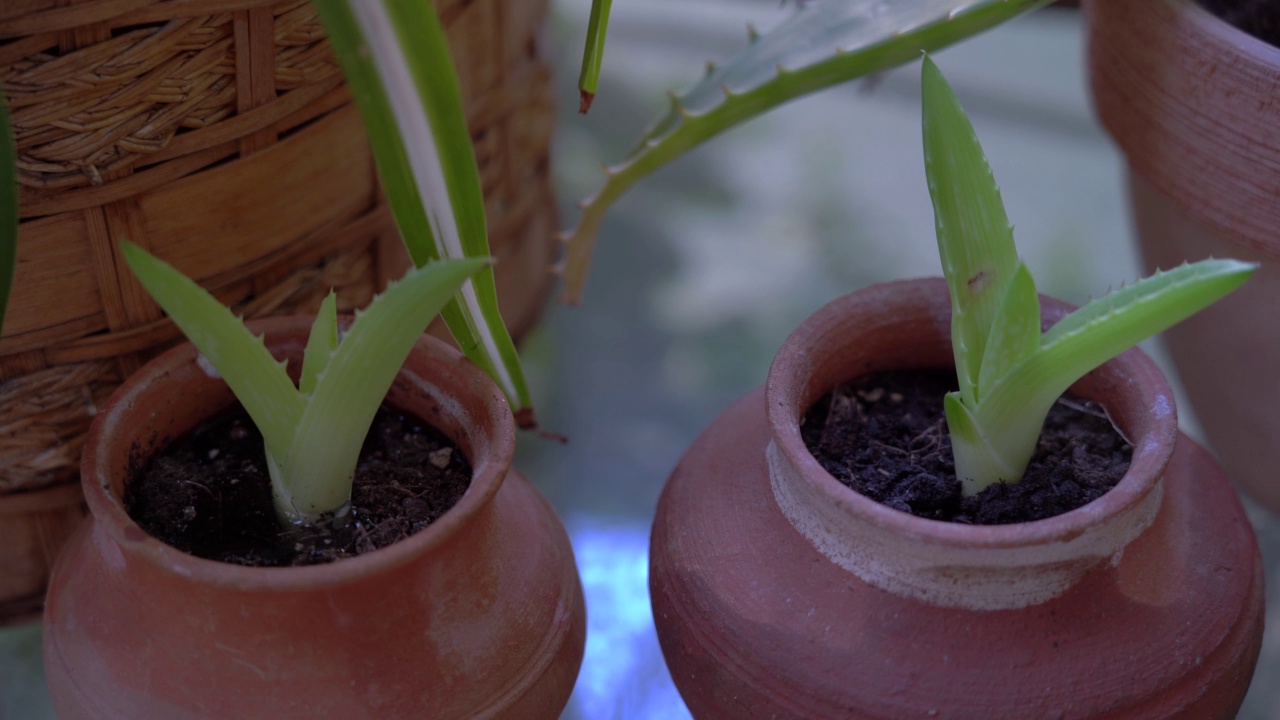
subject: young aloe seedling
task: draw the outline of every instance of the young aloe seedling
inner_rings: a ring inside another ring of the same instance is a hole
[[[263,436],[276,513],[288,525],[314,524],[329,516],[345,516],[359,452],[379,405],[418,338],[466,280],[488,263],[486,259],[438,261],[412,271],[371,302],[340,339],[333,293],[323,301],[305,348],[299,385],[295,387],[284,367],[231,311],[179,271],[127,241],[122,248],[127,264],[154,298],[228,384]]]
[[[1253,273],[1257,266],[1232,260],[1207,260],[1156,274],[1076,309],[1042,335],[1038,296],[1032,276],[1018,256],[1001,197],[974,130],[952,90],[932,60],[926,57],[923,66],[923,136],[926,174],[934,206],[938,244],[952,302],[952,344],[960,390],[945,396],[945,414],[953,445],[956,471],[968,496],[994,483],[1021,480],[1051,406],[1076,380],[1118,354],[1190,316],[1233,291]]]

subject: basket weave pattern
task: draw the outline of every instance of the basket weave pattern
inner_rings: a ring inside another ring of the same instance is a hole
[[[313,11],[305,0],[6,0],[0,8],[0,79],[12,107],[20,159],[21,219],[17,276],[0,346],[0,493],[44,487],[75,478],[81,441],[96,408],[134,368],[177,339],[177,333],[121,263],[118,242],[127,237],[176,265],[247,317],[313,311],[332,286],[344,310],[365,304],[380,285],[406,268],[404,253],[378,186],[360,122]],[[552,119],[549,71],[533,51],[546,11],[546,0],[442,0],[436,3],[448,31],[481,170],[504,315],[517,334],[532,322],[548,284],[555,220],[548,179],[548,150]]]

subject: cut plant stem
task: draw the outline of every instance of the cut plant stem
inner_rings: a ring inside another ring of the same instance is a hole
[[[602,63],[609,18],[611,11],[611,0],[593,0],[590,16],[579,80],[580,98],[579,112],[585,115],[589,110],[596,94]]]

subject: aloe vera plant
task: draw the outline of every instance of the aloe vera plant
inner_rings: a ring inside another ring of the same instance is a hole
[[[316,524],[330,516],[343,517],[349,501],[359,451],[378,408],[417,339],[464,282],[487,263],[485,259],[438,261],[411,272],[373,300],[340,337],[334,294],[326,297],[314,322],[305,350],[299,385],[295,387],[282,363],[273,358],[260,336],[255,336],[222,304],[179,271],[127,241],[121,247],[127,264],[154,298],[226,382],[262,434],[277,515],[287,525]]]
[[[1018,256],[1000,193],[972,126],[956,96],[934,62],[926,56],[923,65],[923,139],[926,173],[935,213],[938,246],[952,302],[952,340],[959,390],[945,396],[944,408],[963,494],[971,495],[996,482],[1018,482],[1025,471],[1051,406],[1076,380],[1118,354],[1195,313],[1236,289],[1255,271],[1257,265],[1230,260],[1206,260],[1156,274],[1093,301],[1067,315],[1042,335],[1039,302],[1033,277]]]
[[[488,257],[490,253],[479,173],[464,116],[458,82],[439,19],[429,2],[394,0],[313,0],[363,117],[380,176],[403,239],[415,264],[420,267],[439,258]],[[457,296],[445,306],[442,315],[463,352],[493,377],[510,401],[518,423],[523,427],[535,426],[532,404],[520,362],[499,310],[493,269],[486,266],[463,284]]]
[[[519,421],[532,426],[533,414],[518,358],[499,313],[488,247],[479,175],[443,30],[430,3],[393,0],[313,0],[364,117],[374,155],[402,237],[418,268],[373,300],[339,340],[335,296],[326,298],[312,327],[297,388],[258,339],[209,294],[170,265],[125,242],[124,259],[150,293],[224,379],[262,433],[277,514],[285,524],[311,524],[345,514],[359,451],[376,411],[414,343],[437,314],[442,314],[464,352],[493,377],[510,399]]]
[[[766,35],[750,30],[748,46],[724,64],[708,63],[705,76],[685,93],[670,95],[670,109],[651,126],[624,161],[606,168],[606,181],[599,193],[579,204],[584,211],[578,226],[566,236],[567,246],[563,272],[566,302],[580,303],[599,227],[608,208],[636,182],[692,148],[726,130],[797,97],[840,83],[889,69],[918,58],[921,52],[939,49],[983,31],[1028,10],[1047,4],[1049,0],[814,0],[798,4],[794,15]]]

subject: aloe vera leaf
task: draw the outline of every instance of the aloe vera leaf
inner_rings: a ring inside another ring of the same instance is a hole
[[[314,390],[318,377],[324,370],[329,358],[338,345],[338,335],[336,305],[336,295],[331,291],[322,302],[312,326],[305,349],[299,384],[299,391],[307,396]]]
[[[420,267],[437,258],[486,257],[490,256],[479,175],[462,108],[459,88],[443,30],[429,2],[396,0],[313,0],[360,108],[377,164],[403,239],[415,264]],[[468,280],[441,313],[463,352],[491,375],[508,397],[518,418],[532,419],[531,399],[518,356],[500,313],[492,267],[485,267]]]
[[[276,487],[277,511],[296,520],[315,521],[320,514],[341,509],[349,500],[351,482],[361,446],[378,409],[408,355],[433,318],[467,279],[487,264],[487,259],[442,260],[411,272],[401,281],[393,283],[357,315],[320,376],[298,423],[294,442],[280,466],[283,487]]]
[[[978,410],[978,417],[985,422],[1000,420],[1005,422],[1031,394],[1047,397],[1046,407],[1085,374],[1124,351],[1178,323],[1234,291],[1252,275],[1258,265],[1233,260],[1219,259],[1201,261],[1156,274],[1090,303],[1068,315],[1058,325],[1065,325],[1062,331],[1051,330],[1044,335],[1040,349],[1026,361],[1010,372],[993,387]]]
[[[0,91],[0,332],[2,332],[4,317],[15,274],[18,224],[17,150],[11,120],[4,96]]]
[[[961,395],[971,408],[979,401],[980,375],[987,341],[1006,291],[1019,262],[1012,232],[996,182],[970,122],[949,84],[930,58],[925,57],[922,68],[923,138],[926,176],[935,211],[936,235],[943,268],[951,296],[953,349]]]
[[[580,99],[579,113],[586,114],[589,110],[596,94],[603,56],[609,18],[611,11],[611,0],[593,0],[592,4],[579,79]]]
[[[990,441],[991,450],[1002,458],[999,463],[1019,469],[1014,478],[997,478],[1018,480],[1033,454],[1043,422],[1054,402],[1078,379],[1113,357],[1208,306],[1238,288],[1256,270],[1256,265],[1230,260],[1208,260],[1154,275],[1092,302],[1070,314],[1041,338],[1041,348],[991,386],[973,412],[974,421]],[[960,453],[956,453],[958,475],[960,471]]]
[[[993,321],[980,369],[977,388],[979,397],[989,387],[1036,351],[1041,345],[1039,300],[1033,278],[1025,264],[1019,262],[1011,278]]]
[[[992,440],[985,432],[986,428],[978,422],[970,408],[966,406],[958,392],[952,392],[944,396],[944,409],[949,435],[952,440],[952,449],[957,476],[962,482],[962,494],[966,496],[973,495],[997,480],[1010,480],[1015,481],[1021,477],[1023,469],[1006,464],[1006,456],[993,446]],[[1039,427],[1035,428],[1035,436],[1039,436]]]
[[[753,37],[748,47],[728,61],[710,67],[709,73],[686,93],[672,94],[671,107],[643,136],[628,158],[606,170],[606,182],[598,194],[582,202],[583,214],[579,224],[569,235],[564,265],[565,301],[580,303],[598,231],[606,210],[638,180],[717,134],[795,98],[841,82],[879,72],[916,59],[922,51],[942,48],[1000,23],[1027,10],[1047,4],[1046,0],[830,0],[803,4],[794,15],[767,34]]]
[[[292,443],[294,432],[303,413],[305,402],[286,373],[285,364],[276,360],[266,348],[262,337],[253,335],[231,311],[206,291],[175,268],[128,241],[122,241],[121,248],[126,263],[151,295],[222,377],[248,413],[262,434],[268,455],[283,457]]]

